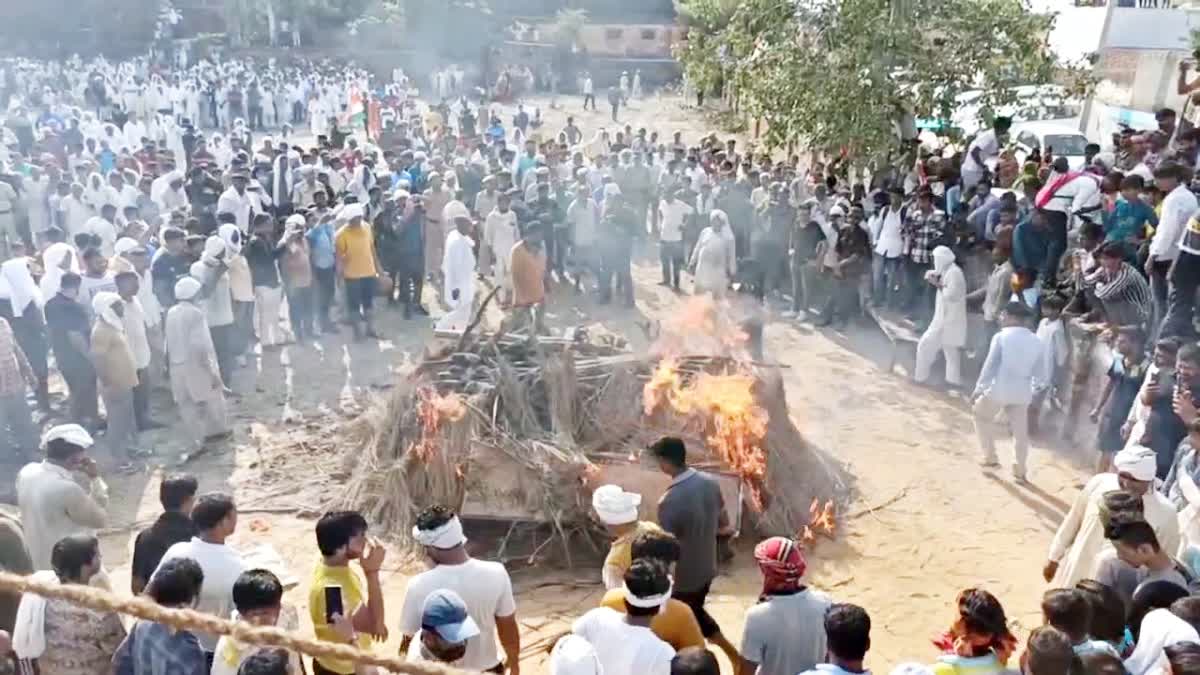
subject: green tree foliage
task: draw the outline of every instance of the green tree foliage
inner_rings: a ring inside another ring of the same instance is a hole
[[[884,155],[896,147],[902,120],[914,117],[947,119],[955,109],[957,96],[971,90],[981,90],[980,105],[993,108],[1012,102],[1014,86],[1068,80],[1082,82],[1082,71],[1057,65],[1046,43],[1054,17],[1033,13],[1019,0],[820,0],[813,2],[787,0],[679,0],[689,37],[676,51],[693,83],[711,90],[719,83],[733,86],[742,109],[768,123],[766,142],[774,147],[798,140],[811,147],[832,150],[845,149],[860,157]]]

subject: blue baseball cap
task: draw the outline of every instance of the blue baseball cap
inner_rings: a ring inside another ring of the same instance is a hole
[[[480,631],[477,625],[468,613],[466,605],[462,598],[452,590],[443,589],[432,592],[425,600],[422,610],[422,629],[436,632],[443,640],[453,643],[460,643],[478,635]]]

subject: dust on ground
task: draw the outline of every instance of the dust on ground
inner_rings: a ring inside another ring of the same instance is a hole
[[[904,661],[930,662],[937,654],[929,639],[948,625],[958,590],[979,584],[1001,598],[1019,636],[1039,623],[1040,572],[1052,533],[1073,498],[1080,471],[1040,447],[1031,454],[1031,486],[1017,487],[1004,473],[986,474],[978,469],[976,440],[966,404],[917,387],[880,369],[885,341],[864,321],[848,336],[788,321],[772,320],[764,330],[766,358],[788,366],[782,373],[792,417],[808,442],[844,464],[855,480],[855,500],[840,513],[837,540],[819,540],[809,557],[808,583],[840,600],[862,604],[871,613],[874,625],[869,666],[879,672]],[[344,422],[392,385],[398,375],[418,360],[431,333],[430,320],[403,320],[396,308],[377,310],[379,332],[388,339],[353,344],[346,335],[324,338],[321,348],[292,346],[255,355],[238,374],[233,389],[243,395],[230,403],[236,432],[229,444],[183,462],[182,451],[171,428],[145,436],[156,455],[146,466],[111,475],[113,528],[103,536],[105,559],[118,588],[127,587],[131,536],[158,514],[157,483],[162,472],[183,469],[199,476],[203,490],[232,490],[242,515],[234,546],[270,542],[300,582],[287,595],[305,617],[307,577],[317,559],[312,518],[337,491],[346,474],[341,451],[348,442]],[[596,605],[601,594],[598,568],[568,570],[514,569],[526,672],[544,672],[544,647],[578,615]],[[644,246],[634,270],[637,309],[597,305],[592,297],[556,287],[549,304],[550,327],[597,324],[627,337],[636,350],[647,346],[641,325],[677,310],[683,298],[660,286],[655,252]],[[760,578],[744,544],[714,585],[709,608],[732,641],[739,643],[745,610],[757,601]],[[623,111],[620,124],[657,130],[664,141],[677,129],[691,142],[708,130],[698,113],[684,109],[679,100],[652,98]],[[401,559],[394,547],[382,574],[391,636],[383,649],[395,649],[400,641],[395,628],[407,576],[420,570],[419,563]],[[549,130],[561,129],[568,111],[588,136],[599,126],[614,130],[608,111],[582,112],[577,97],[559,97],[570,110],[541,108]],[[427,286],[425,300],[436,316],[440,289]],[[500,314],[490,309],[485,324],[496,327]]]

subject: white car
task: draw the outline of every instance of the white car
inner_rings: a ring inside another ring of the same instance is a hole
[[[1076,128],[1059,123],[1049,122],[1032,122],[1015,125],[1010,131],[1010,139],[1015,143],[1017,160],[1023,164],[1028,156],[1036,150],[1044,157],[1048,152],[1055,157],[1066,157],[1072,170],[1082,169],[1085,161],[1085,149],[1089,142],[1086,136]]]

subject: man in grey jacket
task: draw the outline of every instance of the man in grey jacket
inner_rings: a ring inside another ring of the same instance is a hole
[[[720,627],[703,606],[717,572],[717,535],[729,533],[730,527],[718,483],[709,475],[687,466],[685,444],[680,438],[664,437],[649,447],[662,471],[671,477],[671,483],[658,505],[658,523],[679,540],[681,554],[675,572],[672,596],[692,608],[705,639],[724,650],[731,663],[738,663],[738,651],[722,633]]]

